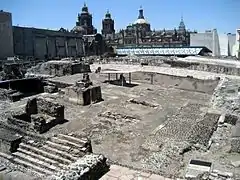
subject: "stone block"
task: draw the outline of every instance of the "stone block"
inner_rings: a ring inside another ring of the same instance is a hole
[[[89,88],[84,89],[73,86],[66,88],[67,89],[66,91],[65,98],[69,100],[71,102],[75,103],[79,105],[89,105],[91,102],[91,92]]]
[[[91,101],[94,103],[98,102],[102,100],[101,87],[99,86],[93,86],[95,87],[91,87]]]
[[[37,114],[38,113],[37,108],[37,99],[35,98],[31,99],[28,100],[25,108],[26,114],[30,115],[33,114]]]
[[[31,115],[32,123],[33,121],[33,126],[34,130],[35,130],[40,133],[44,132],[46,127],[46,119],[42,116],[38,114],[34,115]]]
[[[225,117],[225,121],[223,122],[230,124],[235,125],[238,120],[238,117],[234,115],[230,114],[226,114]]]
[[[16,152],[18,147],[22,140],[22,136],[17,135],[12,131],[7,130],[2,128],[0,128],[0,151],[5,153],[9,153]]]
[[[238,137],[234,137],[232,138],[231,139],[231,152],[233,152],[240,153],[240,138]]]
[[[37,103],[38,113],[46,114],[53,117],[61,119],[64,119],[64,106],[54,102],[52,102],[52,100],[48,98],[37,98]]]
[[[50,93],[54,93],[58,91],[58,90],[57,86],[47,85],[49,86],[44,86],[44,92]]]

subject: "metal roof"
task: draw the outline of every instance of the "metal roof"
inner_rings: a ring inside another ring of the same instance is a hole
[[[123,74],[137,72],[134,70],[126,70],[124,71],[102,71],[99,73],[106,74]]]
[[[116,50],[117,54],[122,55],[177,55],[198,55],[203,51],[207,52],[211,52],[210,50],[205,47],[176,47],[172,48],[162,47],[142,47],[128,48],[122,47],[124,48],[117,48]]]

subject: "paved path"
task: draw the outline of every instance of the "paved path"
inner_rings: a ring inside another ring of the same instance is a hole
[[[168,178],[164,178],[163,176],[161,176],[154,174],[137,171],[124,167],[116,165],[111,165],[110,170],[110,171],[103,176],[100,180],[172,180]]]

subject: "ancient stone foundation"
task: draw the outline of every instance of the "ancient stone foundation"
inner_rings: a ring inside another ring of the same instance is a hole
[[[17,135],[13,132],[2,128],[0,128],[0,151],[6,153],[11,153],[16,151],[19,146],[20,142],[21,144],[22,136]]]
[[[72,75],[78,73],[91,72],[90,67],[88,64],[85,64],[81,62],[70,61],[64,60],[60,60],[62,61],[49,61],[38,65],[29,69],[28,70],[25,76],[28,77],[52,77],[59,76]]]
[[[233,128],[232,132],[231,145],[231,152],[233,152],[240,153],[240,121],[239,119],[236,123],[236,124]]]
[[[67,99],[69,101],[79,105],[89,105],[89,104],[98,102],[102,100],[101,89],[101,87],[99,86],[91,86],[87,88],[82,88],[74,86],[70,86],[72,87],[67,87],[65,93],[65,99]]]
[[[55,176],[54,176],[48,179],[55,180],[75,179],[78,180],[90,180],[99,179],[109,168],[109,167],[106,162],[106,158],[102,155],[92,154],[88,154],[90,155],[85,155],[85,156],[79,159],[74,163],[69,165],[67,168],[67,170],[62,171]]]
[[[53,103],[51,99],[39,97],[40,98],[35,98],[28,100],[28,101],[25,108],[25,112],[13,112],[12,116],[8,117],[8,121],[7,121],[9,124],[17,126],[25,131],[31,131],[40,133],[44,133],[52,127],[63,122],[64,122],[64,106],[54,102]]]

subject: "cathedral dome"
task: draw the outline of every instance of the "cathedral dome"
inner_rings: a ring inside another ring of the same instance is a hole
[[[79,33],[84,34],[86,30],[81,26],[75,26],[72,30],[72,32],[77,33]]]
[[[139,10],[139,14],[138,19],[133,23],[136,24],[150,24],[145,20],[143,10],[141,6]]]
[[[142,19],[138,19],[133,23],[136,24],[149,24],[146,20],[141,18]]]

